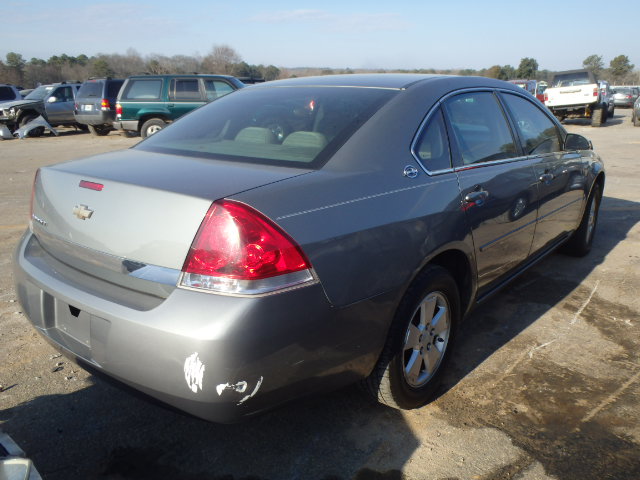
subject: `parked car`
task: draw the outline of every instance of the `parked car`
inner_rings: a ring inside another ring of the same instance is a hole
[[[614,86],[613,89],[613,99],[616,106],[622,107],[629,108],[633,107],[635,101],[639,95],[639,91],[638,87],[634,87]]]
[[[0,104],[17,100],[21,100],[22,96],[19,90],[16,86],[9,84],[0,84]]]
[[[450,359],[461,319],[506,282],[561,246],[571,255],[587,255],[593,241],[605,179],[604,165],[585,137],[567,132],[533,96],[506,82],[486,78],[385,74],[328,76],[292,79],[251,86],[210,103],[129,149],[39,169],[35,176],[30,226],[16,249],[14,275],[21,308],[42,335],[85,368],[111,377],[185,411],[212,421],[233,421],[312,392],[324,391],[361,380],[375,399],[394,408],[418,408],[432,397]]]
[[[544,104],[561,122],[566,118],[586,118],[590,119],[592,127],[599,127],[606,122],[609,114],[613,115],[615,109],[611,106],[612,100],[612,94],[608,82],[598,80],[592,71],[582,69],[555,73],[550,85],[544,92]]]
[[[41,115],[52,126],[73,126],[84,127],[76,122],[73,112],[76,93],[80,87],[80,83],[72,83],[62,82],[53,84],[39,86],[23,99],[0,104],[0,123],[5,125],[12,131],[27,124]],[[30,136],[40,136],[44,131],[43,127],[31,131]]]
[[[74,112],[74,117],[78,123],[86,125],[92,134],[100,136],[106,135],[113,129],[113,124],[116,114],[116,101],[118,93],[124,82],[124,79],[113,79],[108,77],[106,78],[91,78],[82,84],[76,96]]]
[[[640,97],[638,97],[635,102],[634,105],[632,113],[632,121],[635,127],[636,126],[640,126]]]
[[[118,129],[139,134],[144,138],[162,129],[169,123],[200,106],[245,86],[241,81],[231,76],[200,74],[202,75],[151,75],[131,76],[125,82],[118,96],[116,108],[116,121],[113,125]]]

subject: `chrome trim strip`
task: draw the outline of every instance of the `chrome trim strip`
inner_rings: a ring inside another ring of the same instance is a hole
[[[58,260],[85,271],[90,274],[97,275],[96,270],[102,269],[121,275],[175,287],[180,275],[180,270],[154,265],[150,265],[102,252],[71,242],[52,234],[35,223],[33,227],[33,231],[42,247],[51,255]],[[92,268],[81,268],[80,263]]]

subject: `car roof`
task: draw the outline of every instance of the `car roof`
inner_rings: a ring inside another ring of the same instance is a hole
[[[415,86],[431,86],[453,90],[463,88],[505,88],[517,91],[520,87],[503,81],[485,77],[427,74],[409,74],[384,73],[380,74],[357,74],[331,75],[311,77],[304,77],[280,80],[248,86],[249,89],[292,86],[296,87],[307,86],[311,87],[318,86],[378,88],[405,90]]]
[[[131,75],[126,79],[130,79],[151,78],[149,79],[158,78],[179,78],[186,77],[190,78],[197,77],[205,77],[226,78],[230,79],[237,78],[230,75],[212,74],[206,74],[194,73],[192,74],[145,74]]]

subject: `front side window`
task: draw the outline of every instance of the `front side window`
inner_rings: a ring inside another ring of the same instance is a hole
[[[561,140],[560,133],[553,121],[538,108],[526,99],[515,95],[504,94],[503,98],[513,117],[523,150],[526,155],[536,155],[550,153],[560,151]]]
[[[451,163],[449,147],[447,135],[441,111],[438,109],[432,116],[415,144],[414,153],[419,159],[426,170],[433,172],[451,168]]]
[[[228,94],[235,90],[227,83],[219,80],[205,79],[204,82],[207,101],[211,101]]]
[[[131,100],[146,101],[159,100],[162,86],[162,79],[136,79],[129,82],[123,94],[122,99],[125,100]]]
[[[171,100],[194,101],[200,101],[202,98],[199,89],[198,79],[174,79],[171,82],[170,92],[171,91]]]
[[[472,92],[454,96],[447,100],[444,105],[462,161],[462,165],[467,165],[511,158],[517,156],[517,150],[509,127],[501,107],[493,94],[489,92]]]
[[[52,96],[56,97],[56,103],[63,102],[73,101],[74,99],[72,87],[68,86],[69,87],[61,87],[55,90]]]

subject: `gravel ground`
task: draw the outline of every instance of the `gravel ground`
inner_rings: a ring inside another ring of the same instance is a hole
[[[640,476],[640,175],[640,128],[632,127],[629,110],[619,109],[603,128],[592,128],[584,121],[567,122],[566,129],[589,137],[606,163],[608,175],[593,252],[582,260],[553,254],[475,311],[464,325],[455,361],[437,400],[417,411],[401,412],[368,403],[352,388],[297,402],[237,425],[214,425],[158,406],[95,378],[59,354],[30,327],[16,300],[11,271],[12,251],[26,226],[32,178],[38,166],[131,146],[139,140],[112,133],[100,138],[63,129],[60,136],[0,142],[0,331],[0,428],[12,436],[34,461],[45,480],[94,479],[349,479],[467,479],[574,480],[596,479],[637,480]]]

